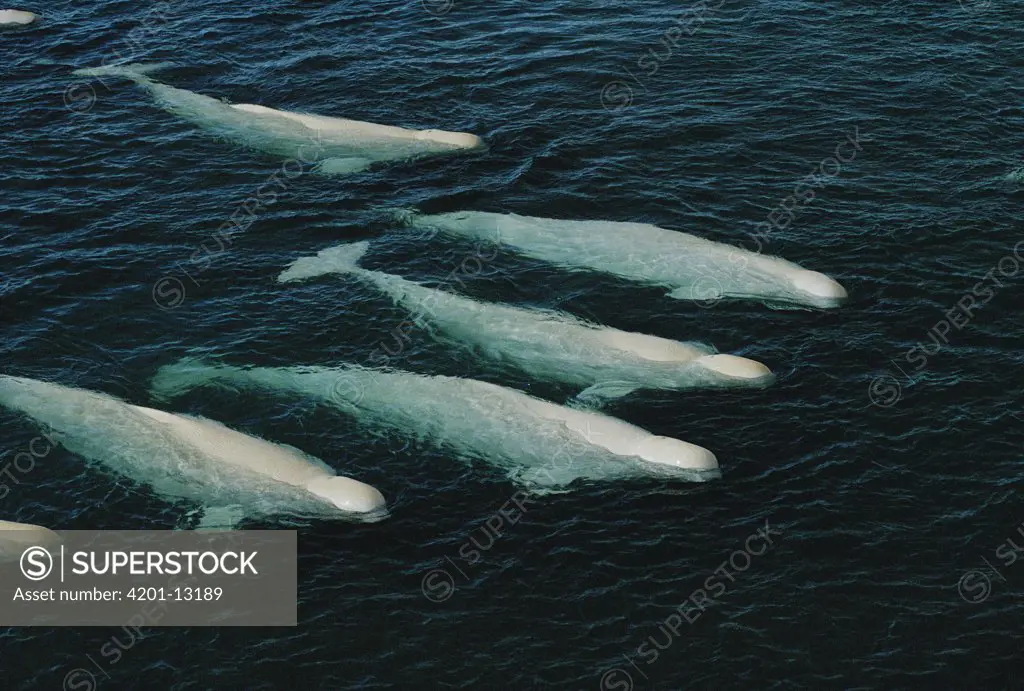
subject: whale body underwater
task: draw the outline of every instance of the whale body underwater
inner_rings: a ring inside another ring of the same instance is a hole
[[[150,65],[125,65],[78,69],[73,74],[94,77],[114,76],[126,78],[148,91],[159,107],[196,125],[205,131],[240,145],[272,155],[316,164],[315,172],[326,175],[343,175],[364,171],[375,163],[411,160],[426,157],[485,149],[484,141],[474,134],[436,130],[414,130],[353,120],[279,110],[253,104],[229,104],[213,98],[153,81],[148,74],[168,66],[163,64]]]
[[[599,271],[644,284],[669,288],[668,297],[685,300],[712,301],[724,298],[759,300],[771,304],[834,308],[846,300],[847,292],[841,285],[824,274],[805,269],[789,261],[648,224],[627,222],[564,220],[485,212],[465,211],[426,215],[411,211],[398,211],[396,217],[402,222],[413,227],[436,230],[453,237],[468,237],[507,246],[522,254],[566,268]]]
[[[0,375],[0,405],[25,414],[49,428],[54,441],[76,454],[152,488],[160,497],[187,500],[204,505],[200,528],[233,527],[243,519],[281,515],[358,520],[377,520],[386,514],[384,498],[374,487],[337,474],[321,461],[287,445],[272,443],[234,430],[205,418],[166,412],[129,404],[108,395],[25,378]]]
[[[348,274],[377,288],[412,314],[416,322],[429,324],[432,335],[455,346],[468,347],[494,361],[509,364],[534,377],[586,387],[578,400],[595,401],[620,396],[640,388],[679,390],[698,387],[767,386],[774,378],[763,364],[733,355],[714,354],[712,349],[702,344],[681,342],[587,323],[561,311],[530,309],[480,301],[428,287],[391,274],[360,268],[357,263],[370,247],[368,242],[362,241],[325,249],[315,256],[298,259],[277,278],[281,282],[296,282],[329,273]]]
[[[240,388],[300,394],[343,411],[374,432],[391,431],[410,439],[425,440],[452,451],[463,460],[483,460],[503,470],[513,482],[538,492],[560,489],[579,479],[602,480],[651,475],[697,481],[719,478],[717,459],[710,451],[699,446],[649,432],[619,419],[591,411],[574,409],[544,401],[515,390],[477,380],[365,368],[357,366],[240,367],[188,359],[160,368],[152,383],[152,396],[163,399],[181,395],[196,387],[213,385],[234,391]]]

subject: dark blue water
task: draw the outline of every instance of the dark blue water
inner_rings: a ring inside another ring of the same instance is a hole
[[[195,0],[164,4],[90,0],[25,3],[46,17],[32,29],[2,33],[0,252],[3,371],[107,392],[144,405],[155,369],[191,352],[268,365],[360,363],[407,316],[372,291],[341,279],[282,286],[274,278],[290,260],[348,240],[375,238],[368,264],[420,280],[442,280],[471,249],[448,240],[412,240],[378,213],[381,208],[474,209],[555,217],[649,222],[752,248],[751,233],[765,232],[764,250],[835,276],[852,298],[836,312],[778,311],[749,301],[702,307],[599,275],[566,273],[503,251],[460,289],[472,296],[561,309],[617,327],[710,344],[767,363],[780,377],[770,390],[634,394],[609,408],[619,418],[714,450],[724,478],[702,485],[656,481],[579,485],[494,519],[517,490],[502,473],[482,463],[471,467],[425,444],[371,436],[351,421],[302,401],[203,392],[172,405],[305,450],[385,492],[393,515],[378,525],[319,522],[300,531],[300,625],[293,629],[52,629],[0,630],[0,669],[8,689],[547,688],[1024,688],[1020,655],[1024,566],[1015,563],[1021,525],[1024,261],[1021,187],[1004,177],[1024,164],[1022,23],[1017,2],[880,3],[725,0],[686,2],[254,2]],[[71,70],[117,59],[176,62],[161,81],[228,100],[405,126],[477,132],[491,144],[488,154],[382,167],[347,179],[300,176],[227,247],[197,269],[188,259],[277,170],[281,162],[207,137],[123,81],[89,82]],[[0,500],[0,517],[62,528],[175,528],[186,509],[55,449]],[[561,401],[572,393],[448,350],[421,333],[391,363],[408,370],[479,377]],[[0,412],[4,465],[38,433],[30,420]],[[185,299],[170,310],[153,303],[153,286],[168,275],[183,282]]]

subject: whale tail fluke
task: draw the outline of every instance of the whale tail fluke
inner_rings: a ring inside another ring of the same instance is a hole
[[[584,410],[596,410],[601,408],[609,402],[627,396],[641,387],[636,383],[624,381],[607,381],[596,383],[588,387],[565,403],[569,407]]]
[[[98,67],[78,69],[73,72],[74,75],[95,77],[112,76],[124,77],[133,81],[145,80],[150,73],[173,67],[173,63],[165,62],[159,63],[132,63],[113,65],[107,65]]]
[[[392,208],[379,209],[386,219],[404,229],[405,237],[414,241],[421,242],[433,240],[440,232],[440,228],[434,225],[417,222],[423,215],[420,211],[414,208]]]
[[[199,358],[185,358],[175,363],[161,367],[156,374],[151,382],[150,393],[153,398],[159,401],[166,401],[183,395],[193,389],[212,381],[226,377],[230,372],[232,368],[221,365],[216,365]]]
[[[394,208],[383,209],[382,212],[395,223],[402,226],[412,226],[415,218],[420,215],[417,209],[400,207]]]
[[[279,275],[278,282],[282,283],[298,281],[331,273],[349,273],[359,269],[358,265],[359,261],[366,253],[369,247],[369,241],[360,241],[325,249],[314,256],[301,258],[292,263],[286,270]]]

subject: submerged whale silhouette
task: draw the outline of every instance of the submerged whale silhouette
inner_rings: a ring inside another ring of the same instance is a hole
[[[340,409],[374,430],[393,430],[408,438],[429,440],[467,459],[481,459],[503,469],[512,480],[537,490],[563,487],[578,479],[602,480],[640,475],[659,475],[698,481],[719,477],[716,456],[702,447],[652,433],[607,415],[553,404],[504,387],[475,380],[351,366],[323,367],[244,368],[187,359],[160,369],[152,383],[152,394],[160,399],[176,396],[196,387],[210,385],[299,393]]]
[[[213,98],[153,81],[147,75],[168,65],[166,64],[108,66],[75,70],[74,74],[93,77],[118,76],[131,80],[148,91],[160,107],[224,139],[273,155],[318,164],[314,171],[327,175],[351,174],[365,170],[374,163],[396,161],[476,150],[484,147],[483,139],[473,134],[435,130],[414,130],[353,120],[278,110],[255,104],[229,104]],[[317,149],[315,157],[307,159],[307,148]]]
[[[238,432],[211,420],[132,405],[107,395],[19,377],[0,375],[0,405],[24,413],[53,430],[55,440],[72,452],[147,485],[162,497],[196,501],[205,507],[200,527],[232,527],[243,519],[282,514],[315,517],[373,520],[384,517],[385,501],[375,488],[347,477],[339,476],[321,461],[290,446],[270,442]]]
[[[480,301],[424,286],[391,274],[360,268],[358,262],[370,245],[363,241],[325,249],[315,256],[298,259],[277,278],[281,282],[292,282],[330,273],[349,274],[375,287],[412,313],[417,323],[425,324],[432,335],[472,349],[497,362],[508,363],[534,377],[586,387],[579,399],[596,401],[629,393],[638,388],[669,389],[733,386],[765,386],[773,380],[770,370],[760,363],[736,356],[716,354],[705,345],[677,341],[591,324],[559,311],[522,308]]]
[[[398,219],[414,227],[435,229],[453,236],[477,238],[511,247],[522,254],[565,267],[586,269],[608,273],[633,281],[670,288],[669,298],[704,301],[726,298],[744,298],[824,308],[836,307],[848,297],[845,288],[826,275],[808,270],[788,261],[648,224],[605,221],[574,221],[485,212],[465,211],[428,215],[404,211],[397,213]]]

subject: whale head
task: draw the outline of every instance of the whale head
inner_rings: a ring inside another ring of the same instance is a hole
[[[635,454],[644,460],[651,463],[679,468],[698,470],[714,470],[718,468],[718,463],[714,453],[700,446],[664,436],[651,435],[639,443],[635,450]]]
[[[769,368],[763,364],[754,360],[727,354],[713,354],[698,358],[694,362],[707,370],[738,384],[759,385],[770,384],[775,377]]]
[[[821,307],[834,307],[843,303],[848,297],[847,291],[837,282],[831,278],[821,273],[812,271],[803,271],[792,277],[792,284],[795,290],[815,305]]]
[[[343,511],[353,513],[374,513],[383,511],[387,505],[382,494],[372,486],[344,476],[329,476],[315,479],[307,485],[308,491],[326,501],[333,506]]]
[[[484,141],[478,136],[469,133],[457,132],[452,132],[440,130],[423,130],[417,133],[417,139],[426,140],[447,145],[453,148],[471,150],[479,149],[485,146]]]

